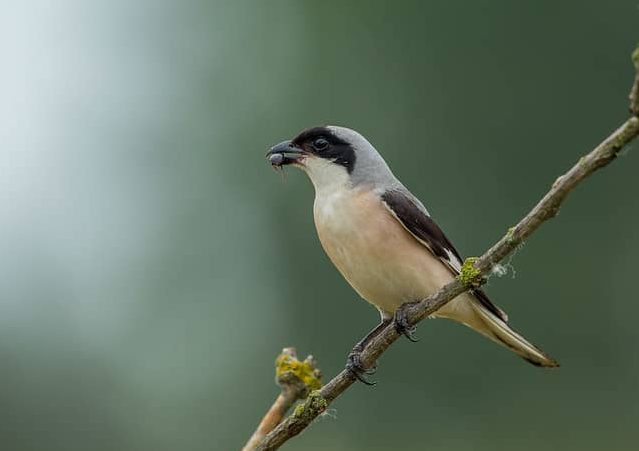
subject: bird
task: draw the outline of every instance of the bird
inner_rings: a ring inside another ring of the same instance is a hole
[[[307,128],[292,139],[284,141],[270,148],[266,156],[273,167],[293,166],[305,172],[315,188],[313,215],[319,241],[330,260],[359,296],[377,308],[382,321],[354,347],[348,357],[346,368],[360,381],[371,384],[365,377],[375,370],[363,368],[359,357],[365,346],[393,321],[399,333],[414,341],[414,327],[406,319],[406,307],[428,297],[460,274],[463,263],[461,256],[422,203],[395,176],[382,156],[364,136],[349,128],[329,125]],[[506,313],[492,302],[481,288],[473,288],[455,298],[433,313],[432,317],[447,318],[463,324],[516,353],[528,362],[540,367],[558,367],[558,363],[510,327]]]

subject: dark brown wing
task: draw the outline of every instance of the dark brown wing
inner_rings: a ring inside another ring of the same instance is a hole
[[[411,198],[412,196],[398,190],[388,190],[381,195],[382,201],[392,214],[414,238],[427,248],[431,253],[440,259],[451,271],[456,277],[459,273],[462,265],[462,258],[448,238],[420,204]],[[471,291],[481,304],[501,319],[507,321],[507,315],[489,300],[485,293],[478,289]]]

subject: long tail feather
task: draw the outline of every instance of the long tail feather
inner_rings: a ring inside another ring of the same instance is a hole
[[[504,321],[487,309],[478,301],[474,299],[471,303],[472,307],[485,325],[485,328],[476,327],[472,327],[492,340],[510,349],[532,364],[541,367],[558,367],[559,363],[550,357],[515,331]]]

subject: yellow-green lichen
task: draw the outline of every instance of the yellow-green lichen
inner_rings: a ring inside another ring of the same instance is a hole
[[[315,369],[309,360],[301,361],[286,353],[282,353],[277,358],[275,362],[276,374],[276,378],[279,380],[289,375],[295,376],[298,379],[310,390],[318,390],[321,386],[321,380],[319,371]]]
[[[295,408],[293,412],[293,416],[298,419],[309,415],[313,417],[323,412],[327,409],[328,405],[328,401],[322,396],[319,390],[312,390],[309,394],[305,402],[298,404]]]
[[[457,277],[460,282],[467,288],[477,287],[481,285],[481,281],[480,272],[474,265],[478,258],[476,257],[470,257],[465,259],[459,274]]]
[[[506,234],[506,239],[508,242],[512,242],[514,239],[514,233],[515,227],[509,227]]]
[[[639,69],[639,43],[638,45],[632,54],[632,60],[638,71]]]
[[[305,408],[304,403],[299,403],[295,408],[293,412],[293,416],[297,418],[299,418],[304,414]]]

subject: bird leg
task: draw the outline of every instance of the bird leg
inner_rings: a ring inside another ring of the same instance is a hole
[[[376,370],[375,366],[371,368],[364,368],[361,363],[360,356],[367,344],[377,336],[387,326],[391,323],[392,319],[384,319],[353,347],[347,358],[346,369],[359,381],[367,385],[375,385],[375,382],[367,380],[364,376],[374,374]]]
[[[407,310],[414,306],[418,302],[406,302],[399,307],[395,312],[394,319],[394,325],[396,330],[399,334],[403,335],[412,342],[420,341],[414,336],[416,330],[416,326],[409,321],[407,317]]]

